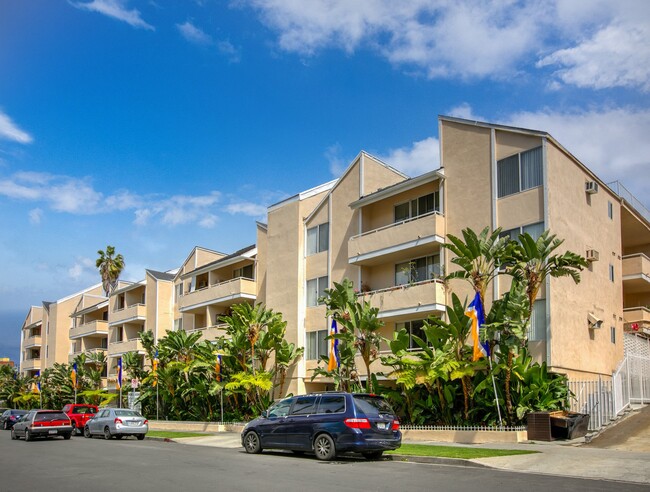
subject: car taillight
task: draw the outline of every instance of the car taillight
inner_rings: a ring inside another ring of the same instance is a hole
[[[114,424],[123,424],[122,420],[119,418],[115,418],[114,420]]]
[[[364,429],[371,429],[370,420],[363,418],[349,418],[344,420],[345,425],[351,428]]]
[[[144,425],[148,424],[148,420],[146,418],[143,423]]]
[[[17,419],[16,418],[15,416],[10,416],[9,419],[13,421]]]
[[[399,428],[400,424],[398,420],[393,420],[392,426],[392,430],[394,431],[399,430]]]

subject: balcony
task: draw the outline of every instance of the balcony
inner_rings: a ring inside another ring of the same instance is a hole
[[[112,312],[110,316],[110,325],[114,325],[120,323],[141,320],[146,320],[146,304],[134,304],[125,308],[119,309]]]
[[[623,278],[625,294],[634,293],[650,292],[650,258],[644,254],[640,253],[638,254],[628,255],[623,257]]]
[[[207,306],[220,304],[226,306],[239,302],[244,299],[256,300],[256,284],[255,280],[240,277],[228,281],[216,284],[197,290],[188,293],[180,298],[180,312],[186,312],[198,308]]]
[[[118,342],[110,342],[107,355],[111,357],[119,356],[125,353],[134,351],[144,353],[144,351],[140,337]]]
[[[363,300],[370,302],[371,306],[379,309],[379,319],[398,321],[402,319],[412,319],[416,316],[420,318],[424,318],[436,312],[445,312],[445,289],[443,283],[438,280],[429,280],[421,282],[368,292],[363,294]]]
[[[650,334],[650,309],[642,306],[638,307],[625,308],[624,310],[625,331],[633,333],[636,332],[640,332]]]
[[[219,324],[213,326],[200,328],[196,328],[191,330],[187,330],[188,335],[189,334],[197,332],[201,332],[203,337],[198,341],[207,340],[214,340],[226,334],[225,328],[229,325],[223,324]]]
[[[71,352],[68,356],[68,359],[69,363],[73,362],[75,358],[84,353],[85,353],[87,358],[92,353],[102,352],[106,353],[108,349],[104,348],[92,348],[82,351],[75,351]],[[91,362],[87,360],[86,359],[86,364],[91,364]]]
[[[23,348],[27,349],[25,348],[41,347],[42,343],[42,339],[40,335],[36,335],[38,336],[32,336],[25,339],[23,344]]]
[[[435,211],[431,213],[393,224],[388,225],[350,238],[348,242],[348,260],[350,264],[369,266],[377,264],[389,262],[404,256],[407,251],[411,257],[423,256],[431,252],[433,245],[443,243],[446,232],[446,226],[444,216]]]
[[[69,338],[72,339],[76,339],[80,338],[84,336],[95,335],[108,335],[108,321],[96,320],[70,329]]]
[[[21,371],[35,370],[39,370],[41,367],[41,358],[32,358],[30,359],[26,359],[22,361],[21,366]]]

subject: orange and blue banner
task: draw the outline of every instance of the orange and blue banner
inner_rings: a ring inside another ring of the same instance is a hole
[[[330,338],[330,345],[328,365],[327,371],[333,371],[340,366],[340,360],[338,346],[339,340],[335,338]],[[330,336],[337,335],[338,331],[336,320],[333,319],[330,332]]]
[[[122,357],[120,357],[118,361],[118,370],[116,383],[117,389],[121,389],[122,385],[122,375],[123,377],[122,370]]]
[[[40,375],[40,371],[37,371],[34,377],[37,383],[33,384],[33,389],[31,390],[35,393],[40,393],[41,391]]]
[[[153,383],[153,387],[157,386],[158,380],[157,372],[159,360],[158,357],[158,349],[156,349],[156,350],[153,362],[153,378],[154,376]]]
[[[217,355],[216,361],[215,365],[216,379],[219,383],[221,381],[222,365],[222,357],[221,355]]]
[[[70,376],[71,378],[72,384],[75,389],[77,388],[77,365],[76,361],[73,365]]]
[[[474,300],[470,304],[464,314],[472,320],[471,334],[473,342],[473,356],[472,360],[475,361],[483,357],[489,357],[489,344],[486,342],[481,343],[480,338],[482,327],[485,323],[485,317],[484,308],[481,300],[480,293],[476,292]]]

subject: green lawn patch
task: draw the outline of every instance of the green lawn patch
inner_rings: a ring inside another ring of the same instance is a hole
[[[523,450],[497,449],[468,447],[430,445],[416,444],[403,444],[398,450],[386,452],[389,454],[394,454],[418,456],[469,459],[528,454],[537,453],[537,451]]]
[[[202,437],[208,436],[212,434],[191,432],[171,431],[149,431],[147,434],[148,437],[171,438]]]

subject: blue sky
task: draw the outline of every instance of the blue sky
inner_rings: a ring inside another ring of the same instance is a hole
[[[650,3],[643,0],[452,1],[332,0],[184,0],[0,0],[0,262],[4,279],[0,287],[0,355],[18,359],[19,329],[30,306],[71,294],[99,280],[94,265],[97,250],[111,244],[126,257],[126,280],[142,279],[145,268],[164,270],[179,266],[195,244],[227,253],[255,242],[255,220],[263,220],[267,205],[334,178],[362,148],[413,176],[438,167],[437,114],[443,114],[546,130],[606,181],[618,179],[648,206],[650,165]]]

